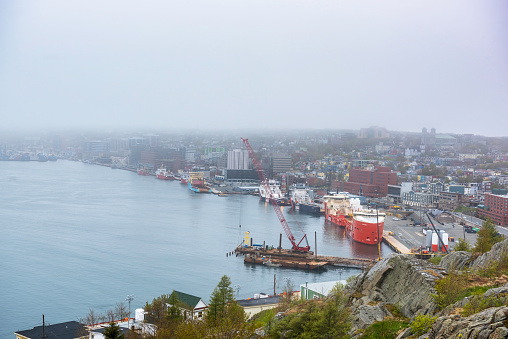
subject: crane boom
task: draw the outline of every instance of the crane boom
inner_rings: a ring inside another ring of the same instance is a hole
[[[273,197],[272,191],[269,185],[263,170],[261,162],[258,160],[250,144],[247,139],[241,138],[245,145],[248,151],[249,155],[253,162],[254,167],[259,177],[264,188],[267,193],[267,198],[270,202],[276,213],[283,228],[285,233],[292,245],[292,250],[303,252],[307,252],[310,250],[310,246],[300,247],[301,242],[306,238],[306,233],[302,238],[298,244],[297,244],[295,239],[283,214],[277,202]]]

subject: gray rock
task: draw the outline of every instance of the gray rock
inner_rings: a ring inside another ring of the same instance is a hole
[[[395,339],[403,339],[408,337],[411,336],[412,333],[411,328],[407,328],[403,330]]]
[[[464,269],[472,257],[472,253],[464,251],[460,251],[456,252],[453,252],[443,257],[439,265],[444,269],[448,271],[453,270],[460,270]]]
[[[380,305],[370,306],[372,305],[360,305],[355,311],[353,316],[352,327],[350,333],[353,333],[359,329],[368,327],[368,326],[377,321],[382,321],[389,313],[385,308]]]
[[[489,267],[493,262],[497,261],[501,258],[508,253],[508,239],[505,240],[494,245],[490,251],[482,255],[472,262],[470,266],[473,269],[484,269]]]
[[[508,306],[490,308],[465,318],[458,315],[452,315],[442,316],[436,319],[431,330],[428,334],[428,339],[449,338],[478,338],[505,338],[508,331],[504,323],[508,318]]]
[[[404,316],[410,318],[414,317],[416,313],[421,313],[426,314],[434,312],[437,308],[430,294],[435,294],[435,281],[443,277],[444,270],[424,260],[417,259],[406,255],[396,254],[390,256],[376,264],[372,269],[355,281],[354,288],[359,292],[369,298],[363,302],[376,301],[381,301],[396,305]]]

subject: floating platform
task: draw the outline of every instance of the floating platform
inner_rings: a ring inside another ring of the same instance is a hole
[[[327,265],[327,262],[321,261],[309,260],[297,258],[293,259],[284,258],[270,259],[266,257],[258,257],[247,255],[244,259],[244,263],[263,265],[265,265],[269,259],[273,266],[280,264],[281,267],[294,268],[301,269],[314,270],[325,269],[325,265]]]
[[[367,269],[373,266],[377,261],[373,259],[351,258],[345,258],[341,257],[314,255],[313,251],[306,252],[300,252],[284,249],[264,249],[257,246],[249,246],[245,247],[238,247],[235,249],[235,253],[245,255],[244,263],[261,264],[261,265],[269,259],[274,263],[280,263],[282,267],[288,267],[313,270],[316,269],[325,268],[326,265],[338,267],[362,269]]]

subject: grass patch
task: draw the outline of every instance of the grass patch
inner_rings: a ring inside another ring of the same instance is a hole
[[[395,338],[402,329],[409,327],[409,323],[406,321],[397,320],[393,319],[389,319],[374,323],[364,330],[363,335],[359,338],[366,339],[391,339]]]
[[[259,328],[264,326],[273,320],[276,313],[275,314],[275,309],[269,309],[260,312],[252,316],[251,322],[254,323],[256,328]]]
[[[431,257],[428,261],[436,265],[440,265],[439,264],[442,258],[441,256],[435,256]]]
[[[399,308],[395,305],[392,304],[388,304],[384,307],[394,316],[392,317],[397,318],[400,320],[408,320],[401,312]]]
[[[356,291],[350,296],[353,298],[358,299],[363,297],[364,295],[358,291]]]

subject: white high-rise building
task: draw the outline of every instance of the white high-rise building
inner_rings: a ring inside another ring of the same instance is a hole
[[[227,165],[227,169],[233,169],[246,170],[250,168],[248,168],[249,162],[249,155],[247,150],[236,149],[228,152]]]

